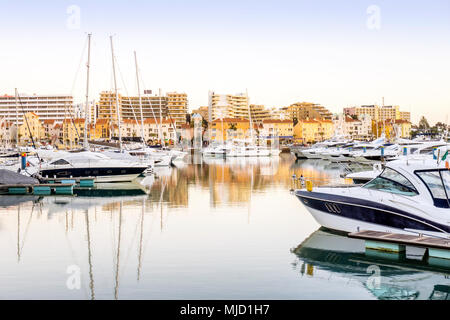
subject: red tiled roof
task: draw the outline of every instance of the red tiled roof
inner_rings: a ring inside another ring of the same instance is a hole
[[[137,124],[137,120],[133,119],[123,119],[122,122],[126,124]]]
[[[159,119],[151,118],[147,118],[145,119],[144,120],[144,124],[172,124],[172,121],[171,121],[167,119],[162,119],[162,121]]]
[[[98,124],[106,124],[111,120],[107,119],[97,119],[96,122]]]
[[[411,123],[409,121],[402,119],[399,119],[395,120],[396,125],[397,124],[399,124],[406,123],[404,124]]]
[[[262,123],[287,123],[285,124],[289,123],[293,123],[292,120],[288,120],[274,119],[266,119],[262,121],[264,122]]]
[[[63,123],[84,123],[85,121],[85,119],[83,118],[77,118],[73,119],[65,119],[64,118]]]
[[[297,123],[318,123],[320,122],[314,119],[311,120],[301,120]]]
[[[224,118],[222,119],[217,119],[212,122],[215,123],[219,123],[223,122],[225,123],[229,122],[233,123],[238,122],[244,122],[249,123],[250,121],[246,119],[236,118]]]

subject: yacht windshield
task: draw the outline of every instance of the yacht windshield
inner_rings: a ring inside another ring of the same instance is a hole
[[[51,165],[66,165],[70,164],[69,162],[63,159],[59,159],[51,163]]]
[[[412,183],[406,178],[402,175],[396,171],[389,168],[386,168],[379,176],[368,183],[363,187],[370,189],[387,192],[409,196],[413,196],[418,194],[418,193]]]
[[[448,170],[436,171],[429,171],[417,172],[417,174],[427,186],[433,198],[435,206],[443,208],[450,208],[449,196],[450,194],[450,173]]]

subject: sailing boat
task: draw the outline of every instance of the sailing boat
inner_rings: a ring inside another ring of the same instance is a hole
[[[132,181],[148,169],[149,165],[144,163],[139,163],[136,158],[120,159],[111,159],[113,154],[99,153],[89,151],[89,147],[87,139],[87,118],[85,119],[84,142],[83,140],[84,151],[74,153],[64,152],[59,152],[57,157],[53,159],[47,164],[43,164],[40,170],[40,175],[44,177],[71,178],[94,177],[96,182],[117,182]],[[120,126],[120,118],[117,87],[115,75],[115,63],[112,38],[111,35],[111,47],[114,79],[116,98],[116,110],[118,118],[119,128],[119,152],[122,152],[122,144]],[[90,50],[91,34],[88,34],[88,52],[87,71],[86,96],[85,117],[87,117],[87,111],[89,100],[89,80],[90,58]]]

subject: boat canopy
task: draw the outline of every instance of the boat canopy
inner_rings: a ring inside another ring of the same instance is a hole
[[[416,174],[422,181],[427,187],[433,199],[435,206],[441,208],[450,208],[450,199],[449,201],[450,193],[450,170],[446,169],[436,169],[434,170],[430,170],[416,171]]]

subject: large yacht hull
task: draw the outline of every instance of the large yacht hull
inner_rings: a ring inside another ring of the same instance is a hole
[[[93,167],[86,167],[84,168],[74,168],[44,169],[40,171],[41,176],[45,177],[54,178],[52,177],[61,178],[71,178],[90,177],[94,177],[96,182],[123,182],[132,181],[136,178],[148,168],[144,167],[139,167],[123,168],[115,167],[107,168],[101,167],[97,168]]]

